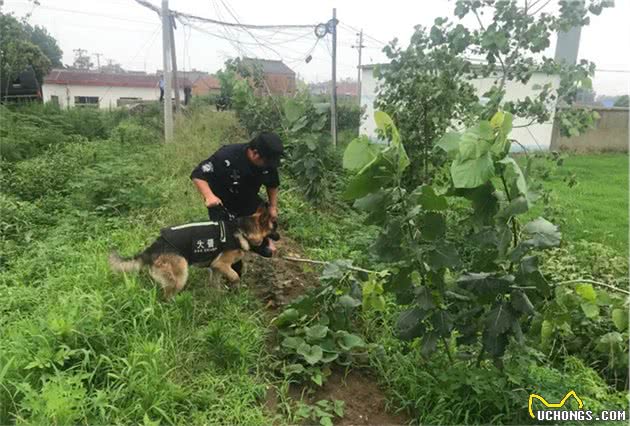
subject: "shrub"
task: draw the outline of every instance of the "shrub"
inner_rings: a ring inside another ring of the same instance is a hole
[[[126,120],[119,123],[111,132],[111,139],[121,143],[134,144],[142,144],[155,142],[159,140],[159,136],[156,131],[152,131],[146,127],[136,123],[136,122],[130,120]]]

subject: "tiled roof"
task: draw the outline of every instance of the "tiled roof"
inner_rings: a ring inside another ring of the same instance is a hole
[[[256,64],[262,66],[262,71],[266,74],[274,74],[295,75],[295,72],[280,60],[271,60],[265,59],[243,57],[241,62],[245,65]]]
[[[136,74],[108,73],[103,73],[96,71],[83,71],[59,69],[53,69],[44,79],[44,84],[76,85],[91,86],[120,87],[137,87],[152,88],[157,87],[160,78],[158,75]],[[184,79],[178,79],[179,87],[184,87],[188,81]]]

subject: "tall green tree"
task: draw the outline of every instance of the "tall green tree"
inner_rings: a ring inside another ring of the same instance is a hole
[[[29,66],[32,67],[40,84],[45,76],[51,68],[52,62],[46,55],[40,47],[32,41],[29,33],[24,23],[19,21],[13,16],[9,14],[0,14],[0,63],[1,83],[2,87],[8,87],[8,83],[12,81]]]

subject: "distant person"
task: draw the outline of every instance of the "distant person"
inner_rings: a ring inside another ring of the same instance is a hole
[[[164,97],[164,86],[165,84],[163,75],[160,75],[160,78],[158,84],[160,91],[160,97],[159,101],[162,102]]]
[[[188,105],[192,96],[192,89],[188,84],[184,86],[184,105]]]

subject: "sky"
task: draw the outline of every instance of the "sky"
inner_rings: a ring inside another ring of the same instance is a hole
[[[430,27],[437,16],[453,17],[454,0],[391,0],[387,1],[343,0],[292,1],[284,0],[169,0],[170,9],[194,15],[225,21],[249,24],[289,24],[312,25],[328,21],[332,16],[332,9],[336,8],[339,22],[337,59],[338,63],[337,78],[357,78],[358,50],[351,47],[357,44],[357,33],[360,28],[364,31],[363,63],[386,62],[386,57],[381,51],[384,44],[396,37],[405,47],[417,24]],[[5,0],[2,12],[14,12],[19,18],[31,12],[30,23],[45,26],[58,41],[64,53],[63,63],[73,63],[74,49],[85,49],[91,54],[101,53],[101,65],[110,59],[127,69],[154,72],[162,67],[162,42],[160,22],[156,13],[131,0],[39,0],[39,6],[28,0]],[[281,59],[309,83],[331,80],[331,41],[329,36],[318,41],[311,29],[290,29],[247,32],[209,24],[193,23],[194,27],[178,24],[175,34],[178,68],[184,70],[196,69],[215,73],[229,57],[252,56],[271,59]],[[615,0],[614,8],[604,10],[600,16],[594,17],[588,27],[583,28],[578,59],[588,59],[598,64],[593,86],[597,94],[618,95],[630,93],[630,0]],[[547,55],[553,56],[554,39]],[[159,6],[161,0],[147,0]],[[551,12],[555,6],[555,0],[548,7]],[[309,54],[313,57],[310,62],[304,61]],[[466,21],[473,28],[476,22]]]

